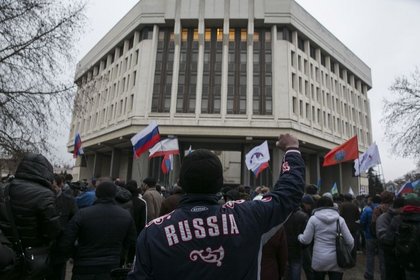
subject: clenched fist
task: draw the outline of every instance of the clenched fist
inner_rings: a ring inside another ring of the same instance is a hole
[[[276,141],[276,146],[280,148],[280,149],[284,151],[289,148],[299,148],[299,142],[297,138],[287,133],[285,134],[281,134],[279,137],[277,143]]]

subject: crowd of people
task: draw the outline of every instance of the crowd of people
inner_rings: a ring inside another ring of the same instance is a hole
[[[303,272],[307,280],[342,279],[346,270],[338,265],[336,245],[337,227],[341,229],[345,244],[355,260],[358,252],[366,254],[364,279],[374,279],[375,257],[379,258],[381,280],[396,279],[412,280],[420,278],[420,258],[414,257],[416,247],[420,250],[420,200],[415,193],[404,198],[385,191],[379,195],[355,198],[350,194],[332,196],[329,192],[321,194],[315,185],[304,185],[304,163],[299,151],[299,141],[287,133],[280,136],[277,146],[284,151],[279,178],[273,187],[259,186],[254,189],[248,186],[223,187],[223,170],[219,158],[207,150],[197,150],[186,156],[181,166],[179,181],[173,187],[166,189],[158,185],[155,178],[149,177],[143,179],[140,185],[134,180],[125,181],[119,178],[100,178],[85,182],[72,182],[71,176],[54,175],[52,166],[44,156],[37,154],[27,154],[18,166],[15,175],[2,183],[0,195],[0,279],[65,279],[67,266],[72,263],[72,279],[112,279],[112,273],[123,267],[128,272],[127,279],[277,279],[300,280]],[[12,248],[15,253],[12,259],[7,258],[6,250]]]

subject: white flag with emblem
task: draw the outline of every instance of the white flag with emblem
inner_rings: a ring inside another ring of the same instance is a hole
[[[246,154],[245,158],[245,162],[248,169],[249,170],[256,171],[261,165],[266,163],[270,160],[270,156],[267,141],[264,141],[261,145],[254,147],[251,151]]]
[[[361,172],[366,172],[369,168],[381,163],[378,147],[374,142],[363,154],[359,156],[359,159],[354,160],[355,176],[359,176]]]

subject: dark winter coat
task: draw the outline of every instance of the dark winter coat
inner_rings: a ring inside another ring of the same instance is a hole
[[[298,235],[304,232],[307,222],[309,218],[308,214],[301,209],[298,210],[291,215],[287,221],[284,226],[286,231],[288,251],[288,260],[297,260],[301,259],[302,253],[302,246],[298,239]]]
[[[359,228],[359,224],[355,222],[360,219],[360,213],[359,209],[354,203],[347,201],[341,204],[339,208],[340,212],[340,216],[343,217],[350,232],[354,234]]]
[[[305,165],[299,151],[291,150],[286,153],[282,167],[283,171],[272,192],[261,200],[249,201],[240,200],[228,202],[220,206],[216,195],[187,195],[182,199],[178,208],[173,212],[154,220],[143,230],[138,239],[135,265],[133,271],[129,273],[128,280],[151,279],[182,279],[186,280],[193,279],[258,279],[261,266],[261,253],[263,245],[275,234],[289,214],[298,207],[303,194]]]
[[[46,158],[39,154],[27,154],[18,166],[14,179],[10,182],[9,189],[12,210],[17,228],[24,247],[43,247],[49,245],[60,234],[61,230],[59,215],[56,210],[55,199],[55,194],[50,187],[53,179],[53,168]],[[0,226],[9,240],[15,240],[11,227],[10,222],[7,218],[4,205],[1,208]]]
[[[165,199],[162,203],[160,210],[160,216],[167,214],[171,212],[177,208],[183,196],[183,194],[179,193],[171,195]]]
[[[74,271],[81,273],[85,272],[94,273],[102,273],[119,266],[123,251],[135,243],[136,235],[134,224],[129,212],[118,206],[114,200],[108,199],[97,199],[93,206],[84,208],[79,210],[69,223],[60,242],[59,247],[61,251],[73,257],[74,261]],[[76,247],[75,244],[76,239],[78,243]]]
[[[277,280],[282,279],[286,271],[286,267],[288,258],[287,241],[286,235],[283,225],[270,240],[264,245],[262,253],[261,270],[261,279],[266,280]]]

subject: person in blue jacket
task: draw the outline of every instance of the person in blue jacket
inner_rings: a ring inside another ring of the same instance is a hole
[[[177,209],[165,215],[151,221],[138,237],[136,248],[136,259],[132,270],[128,276],[128,280],[152,279],[259,279],[262,247],[277,231],[293,210],[298,209],[303,193],[305,173],[304,162],[299,151],[299,143],[297,139],[289,134],[280,135],[277,146],[285,152],[281,167],[280,176],[275,185],[274,190],[260,200],[246,202],[243,200],[231,201],[219,206],[216,195],[223,185],[223,171],[221,163],[218,157],[208,150],[197,150],[186,156],[181,166],[179,183],[186,193]]]

